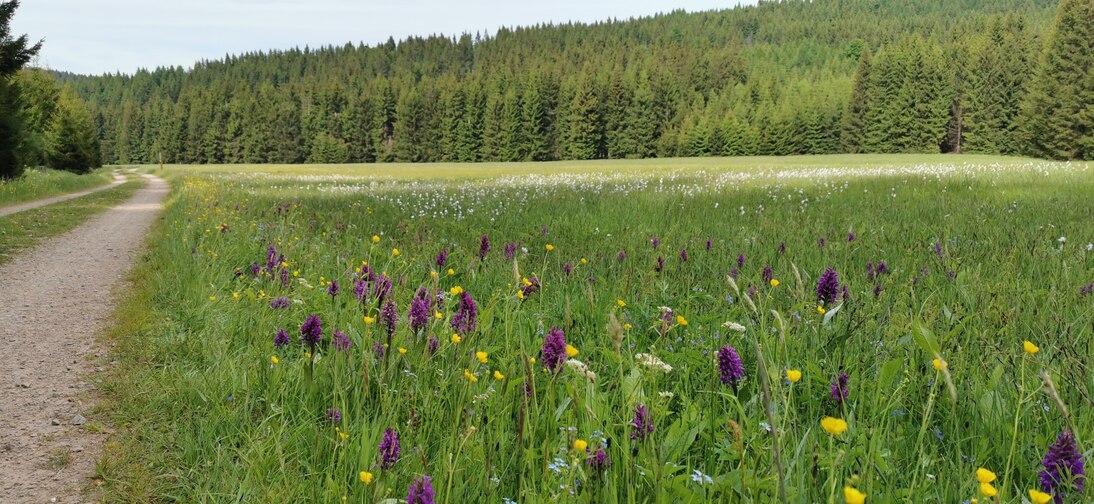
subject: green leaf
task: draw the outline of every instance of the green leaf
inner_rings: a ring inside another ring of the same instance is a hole
[[[917,319],[913,322],[913,326],[912,330],[913,338],[918,346],[932,356],[941,356],[941,350],[936,337],[922,322]]]

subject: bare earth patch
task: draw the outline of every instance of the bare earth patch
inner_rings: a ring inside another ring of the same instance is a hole
[[[106,352],[96,347],[94,338],[108,321],[113,309],[111,294],[139,255],[144,236],[158,215],[169,186],[162,179],[146,176],[148,183],[128,201],[107,211],[66,234],[48,240],[0,268],[0,502],[75,503],[86,501],[81,491],[91,482],[105,436],[91,412],[89,397],[95,390],[96,376],[111,364],[105,360]]]

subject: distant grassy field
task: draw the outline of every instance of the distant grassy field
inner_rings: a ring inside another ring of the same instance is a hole
[[[103,168],[84,175],[78,175],[68,172],[53,170],[42,172],[31,170],[18,179],[8,181],[0,179],[0,207],[14,204],[82,190],[108,183],[112,180],[110,169]]]
[[[671,171],[761,172],[829,167],[884,168],[930,164],[993,164],[1008,166],[1037,161],[1032,159],[1000,156],[910,154],[906,155],[861,154],[855,155],[735,157],[725,158],[684,158],[619,160],[493,163],[386,163],[330,165],[299,164],[291,165],[250,165],[244,164],[222,165],[168,165],[173,173],[266,173],[296,175],[333,175],[411,179],[459,179],[532,174],[536,175],[604,173],[641,175],[646,174],[658,174]],[[159,170],[157,165],[143,165],[145,170]]]
[[[1066,431],[1086,457],[1094,434],[1094,294],[1094,166],[974,156],[833,156],[825,157],[660,160],[546,164],[168,167],[174,188],[164,220],[113,334],[120,364],[106,385],[119,433],[100,466],[107,501],[366,502],[408,498],[408,487],[432,487],[438,502],[778,502],[856,502],[859,491],[871,502],[964,502],[997,491],[999,502],[1022,502],[1040,483],[1043,454]],[[1064,471],[1049,493],[1083,503],[1074,475]],[[980,467],[996,474],[989,484],[977,480]]]

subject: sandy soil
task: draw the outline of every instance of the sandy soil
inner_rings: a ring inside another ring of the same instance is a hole
[[[50,197],[0,208],[0,217],[6,216],[15,213],[40,207],[90,194],[115,187],[125,182],[128,179],[116,172],[112,174],[114,179],[113,182],[87,190]]]
[[[95,338],[108,322],[113,309],[112,290],[124,281],[125,275],[138,256],[146,233],[158,216],[169,187],[164,180],[146,175],[147,183],[130,200],[95,217],[66,234],[45,241],[0,268],[0,503],[80,503],[92,500],[82,492],[90,486],[106,435],[100,427],[103,421],[91,414],[92,399],[100,373],[110,366],[107,349],[97,348]]]

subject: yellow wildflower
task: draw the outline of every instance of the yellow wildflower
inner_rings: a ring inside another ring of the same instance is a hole
[[[552,251],[556,248],[553,245],[548,243],[545,247],[547,251]]]
[[[374,476],[371,472],[367,471],[361,471],[359,474],[359,478],[362,483],[368,485],[372,483]]]
[[[464,372],[464,377],[472,383],[476,383],[479,379],[467,369],[465,369]]]
[[[279,363],[279,360],[277,356],[271,356],[270,360],[271,364],[273,364],[275,365]]]
[[[480,363],[484,364],[488,363],[488,352],[479,351],[475,354],[477,359]]]
[[[1030,341],[1026,340],[1023,344],[1024,351],[1030,355],[1035,354],[1040,351],[1039,347]]]
[[[628,323],[625,323],[623,327],[624,327],[625,330],[629,330],[633,328],[632,324]]]
[[[454,270],[450,268],[447,271],[447,275],[449,275],[450,276],[455,274]]]
[[[293,277],[298,277],[300,272],[299,270],[294,270],[293,273]]]
[[[587,262],[588,262],[586,258],[581,258],[580,263],[583,265],[587,264]]]
[[[375,318],[373,317],[367,316],[363,316],[363,321],[366,325],[370,325],[375,322]]]
[[[818,305],[817,307],[817,311],[819,314],[823,314],[826,312],[823,306]]]
[[[676,320],[677,324],[681,326],[686,326],[688,325],[688,321],[681,315],[677,315]]]
[[[451,338],[451,342],[454,343],[459,343],[463,340],[462,339],[459,335],[460,334],[453,334]]]
[[[846,421],[840,418],[828,417],[822,418],[821,424],[822,428],[828,433],[834,435],[838,435],[847,431],[848,425]]]
[[[997,491],[994,486],[989,483],[981,483],[979,488],[980,492],[983,496],[991,498],[997,495]]]
[[[573,449],[577,451],[582,452],[586,451],[588,444],[585,440],[578,439],[573,442]]]
[[[772,287],[776,287],[780,284],[779,280],[775,279],[771,279],[770,282],[770,284]]]
[[[233,299],[237,300],[240,299],[240,294],[237,290],[237,292],[233,292],[232,297],[233,295]]]
[[[575,347],[569,344],[567,344],[565,348],[566,353],[567,357],[572,358],[576,356],[580,353],[578,349]]]
[[[533,357],[529,358],[529,364],[534,364],[536,363],[536,359]]]
[[[217,298],[216,297],[215,295],[212,295],[208,298],[210,302],[215,302]]]
[[[949,366],[946,361],[936,358],[932,360],[932,365],[936,371],[941,371]]]
[[[864,504],[867,496],[863,493],[856,489],[850,486],[845,486],[843,490],[846,504]]]
[[[1029,495],[1030,499],[1033,504],[1047,504],[1053,499],[1052,495],[1033,489],[1029,489]]]
[[[403,347],[399,347],[397,351],[401,354],[406,354],[408,350],[407,349]]]
[[[443,313],[439,311],[435,311],[435,318],[438,319],[438,320],[443,318]]]
[[[622,308],[626,307],[626,303],[621,299],[617,299],[617,305],[621,308]]]
[[[516,294],[517,298],[523,300],[525,297],[525,295],[523,290],[518,290]]]
[[[496,370],[495,370],[493,374],[494,378],[497,380],[502,380],[506,377],[500,371]]]
[[[976,474],[976,478],[979,483],[984,484],[991,483],[996,480],[996,474],[989,470],[981,467],[977,469]]]
[[[787,378],[791,383],[795,383],[799,382],[802,377],[802,372],[799,370],[791,369],[786,371]]]
[[[463,288],[460,286],[453,286],[449,291],[451,296],[456,296],[464,292]]]
[[[380,237],[377,235],[373,235],[372,238],[372,242],[375,243],[379,243],[380,241]]]
[[[393,248],[392,253],[393,256],[399,256],[400,254],[400,252],[398,248]]]

